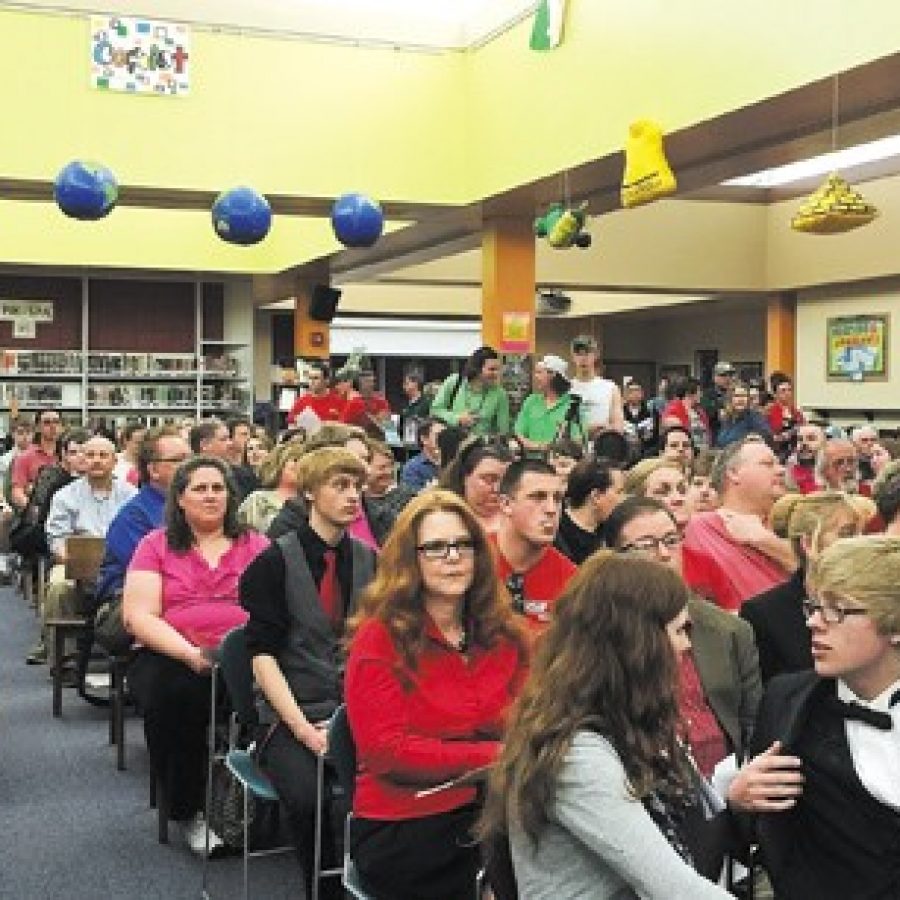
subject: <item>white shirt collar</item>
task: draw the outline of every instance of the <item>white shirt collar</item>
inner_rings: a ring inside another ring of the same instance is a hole
[[[838,679],[837,684],[837,694],[838,698],[845,702],[856,702],[863,706],[876,710],[889,713],[890,709],[889,703],[891,698],[895,692],[900,691],[900,679],[891,684],[882,692],[872,700],[868,701],[857,696],[842,680]]]

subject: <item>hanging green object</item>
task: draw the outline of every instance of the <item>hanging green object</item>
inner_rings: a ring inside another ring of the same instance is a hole
[[[541,0],[536,11],[530,42],[530,49],[539,52],[545,52],[556,48],[562,42],[563,23],[565,16],[565,10],[566,0]]]

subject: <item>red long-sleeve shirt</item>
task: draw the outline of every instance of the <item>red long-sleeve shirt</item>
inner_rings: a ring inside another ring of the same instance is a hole
[[[359,817],[380,820],[405,820],[447,812],[472,802],[476,791],[471,787],[452,788],[418,799],[416,792],[492,763],[498,755],[505,714],[523,684],[527,666],[513,642],[506,640],[489,649],[473,647],[467,657],[449,645],[431,620],[426,620],[426,645],[414,672],[407,670],[384,623],[376,620],[367,621],[352,642],[345,678],[345,700],[357,751],[357,774],[353,813]]]

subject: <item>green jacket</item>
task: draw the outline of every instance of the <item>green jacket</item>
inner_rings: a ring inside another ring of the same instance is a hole
[[[557,436],[568,414],[571,398],[569,393],[562,394],[552,406],[548,407],[543,395],[539,393],[532,393],[525,400],[515,422],[515,434],[530,440],[543,443],[552,442]],[[572,424],[571,432],[566,434],[576,440],[582,440],[584,435],[584,426],[580,412]]]
[[[498,434],[507,435],[510,429],[509,400],[507,392],[501,386],[494,386],[482,391],[473,390],[467,380],[462,379],[451,405],[450,400],[458,381],[463,376],[454,374],[445,379],[431,405],[431,415],[451,425],[457,425],[461,414],[468,412],[473,414],[478,418],[472,427],[474,433],[482,435]]]

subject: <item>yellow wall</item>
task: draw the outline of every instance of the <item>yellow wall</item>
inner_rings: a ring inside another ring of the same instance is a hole
[[[900,279],[891,279],[866,285],[836,286],[800,293],[797,304],[797,391],[802,403],[809,408],[866,409],[898,411],[900,391],[900,342],[896,333],[900,325]],[[888,380],[866,380],[862,382],[826,380],[826,320],[830,317],[859,314],[885,313],[891,313],[889,332]]]

